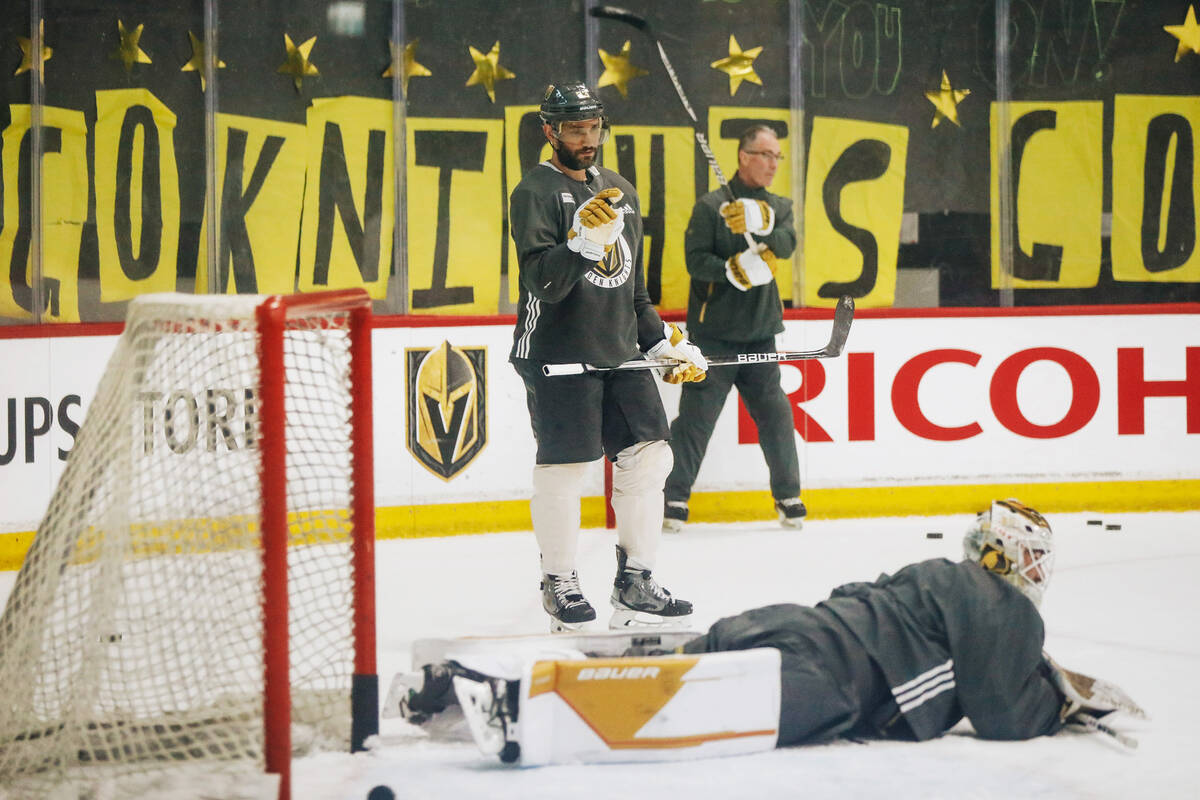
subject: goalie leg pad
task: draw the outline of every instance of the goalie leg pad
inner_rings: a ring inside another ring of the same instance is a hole
[[[534,532],[542,557],[542,571],[554,574],[569,574],[575,569],[580,525],[580,500],[589,462],[536,465],[533,471],[533,493],[530,505]]]
[[[522,765],[680,760],[769,750],[776,746],[780,708],[780,654],[773,647],[748,650],[690,655],[535,662],[530,665],[520,684],[520,716],[516,734]]]
[[[654,569],[662,526],[664,505],[663,486],[673,464],[673,456],[669,444],[662,440],[636,443],[619,452],[613,468],[612,504],[616,517],[618,541],[631,559],[646,569]]]

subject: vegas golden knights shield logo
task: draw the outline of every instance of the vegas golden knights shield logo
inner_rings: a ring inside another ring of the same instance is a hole
[[[486,404],[486,347],[460,348],[445,341],[434,349],[406,348],[407,424],[407,448],[421,464],[440,478],[448,481],[468,466],[484,447],[487,437]]]

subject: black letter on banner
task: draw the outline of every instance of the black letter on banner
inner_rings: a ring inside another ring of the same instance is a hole
[[[878,62],[878,47],[875,10],[872,5],[862,2],[854,2],[844,13],[842,21],[843,30],[839,50],[839,67],[842,90],[847,98],[862,99],[869,95],[876,81],[876,70]]]
[[[35,459],[35,439],[49,432],[53,421],[51,405],[48,399],[41,397],[25,397],[25,416],[25,463],[33,463]],[[34,423],[35,409],[39,410],[41,414],[41,422]]]
[[[66,433],[71,436],[73,443],[80,427],[78,422],[70,418],[67,411],[70,406],[81,406],[81,399],[79,395],[71,394],[63,397],[59,403],[57,416],[59,427]],[[65,461],[71,451],[58,448],[58,457],[60,461]]]
[[[131,280],[143,280],[152,275],[159,261],[162,231],[162,222],[158,135],[151,110],[141,105],[128,108],[123,119],[117,155],[114,207],[114,228],[117,251],[122,271]],[[143,130],[141,201],[141,223],[139,255],[133,256],[132,227],[130,215],[134,133],[139,125]]]
[[[650,177],[649,196],[643,206],[643,234],[651,240],[647,257],[645,278],[651,302],[656,304],[662,301],[662,258],[665,234],[665,170],[663,138],[661,134],[651,134],[650,139]],[[616,137],[618,172],[636,186],[637,178],[634,137],[626,135]]]
[[[373,129],[368,133],[367,166],[363,220],[360,226],[345,160],[345,152],[340,129],[334,122],[326,122],[320,170],[320,187],[318,201],[318,221],[313,281],[317,285],[327,285],[333,237],[333,211],[338,212],[353,255],[363,280],[367,282],[377,281],[379,274],[381,217],[382,213],[383,170],[386,139],[386,131]]]
[[[1063,250],[1062,245],[1050,245],[1038,242],[1034,242],[1032,255],[1027,255],[1021,250],[1018,215],[1016,209],[1019,190],[1021,163],[1025,147],[1030,138],[1040,130],[1056,128],[1057,113],[1052,110],[1038,110],[1024,115],[1013,124],[1011,134],[1011,165],[1013,208],[1011,224],[1013,248],[1013,276],[1025,280],[1057,281],[1060,275]]]
[[[248,131],[230,127],[228,134],[225,174],[223,180],[221,212],[222,250],[218,263],[216,290],[223,293],[228,285],[229,270],[232,269],[236,294],[258,292],[252,249],[245,223],[245,218],[264,183],[268,173],[284,142],[284,137],[267,136],[253,170],[248,186],[241,191]]]
[[[415,165],[439,168],[437,220],[431,287],[427,289],[413,289],[411,305],[414,310],[471,303],[475,297],[472,286],[446,287],[450,233],[450,198],[453,170],[483,171],[487,136],[486,132],[421,130],[414,132]]]
[[[18,225],[13,245],[12,258],[10,264],[10,283],[14,300],[20,307],[32,313],[33,293],[27,278],[32,223],[31,218],[32,177],[31,162],[32,137],[28,130],[21,141],[18,156]],[[43,277],[46,302],[52,316],[59,316],[59,279]],[[62,134],[59,128],[42,126],[43,153],[61,153]]]
[[[8,443],[4,452],[0,454],[0,466],[4,466],[11,462],[17,451],[17,401],[15,397],[9,397],[7,400],[7,433]]]
[[[1154,118],[1148,125],[1144,169],[1144,194],[1142,215],[1141,248],[1145,269],[1152,273],[1167,271],[1187,262],[1195,247],[1196,217],[1192,191],[1195,152],[1192,131],[1186,119],[1178,114],[1163,114]],[[1176,143],[1169,204],[1165,221],[1160,219],[1161,200],[1166,179],[1166,157],[1172,137]],[[1157,250],[1161,223],[1166,225],[1164,250]]]
[[[850,183],[877,179],[887,172],[891,156],[890,146],[879,140],[866,139],[855,142],[842,153],[828,173],[822,188],[822,198],[827,217],[835,230],[859,249],[863,258],[862,272],[858,278],[845,282],[828,282],[819,287],[817,294],[823,298],[836,298],[846,294],[858,298],[866,296],[875,286],[878,276],[878,246],[872,232],[850,224],[841,217],[840,199],[843,189]]]

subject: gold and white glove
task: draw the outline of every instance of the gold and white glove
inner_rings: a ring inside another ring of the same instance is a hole
[[[776,258],[772,251],[763,243],[759,243],[731,257],[726,262],[726,275],[729,282],[741,291],[747,291],[755,286],[767,284],[773,280],[777,264]]]
[[[731,233],[740,235],[747,232],[754,235],[764,236],[772,232],[775,222],[775,214],[773,209],[766,201],[746,198],[740,198],[735,201],[723,203],[718,209]]]
[[[1066,669],[1057,663],[1047,654],[1042,654],[1051,667],[1051,680],[1064,696],[1064,704],[1061,712],[1061,720],[1069,723],[1074,715],[1082,713],[1097,716],[1112,712],[1123,712],[1133,717],[1143,719],[1147,718],[1147,713],[1122,690],[1112,683]]]
[[[616,241],[624,228],[624,214],[614,206],[622,200],[623,193],[619,188],[611,187],[599,192],[576,210],[572,222],[572,227],[568,234],[567,248],[590,260],[599,262],[603,259],[607,251]]]
[[[664,370],[662,377],[664,381],[673,384],[688,382],[699,382],[705,379],[708,366],[707,361],[698,347],[691,343],[677,326],[671,323],[664,323],[664,339],[653,346],[646,352],[649,359],[671,359],[679,362],[678,366]]]

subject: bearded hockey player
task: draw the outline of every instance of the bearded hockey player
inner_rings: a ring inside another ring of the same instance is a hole
[[[551,654],[499,679],[469,669],[473,656],[427,668],[425,687],[406,698],[411,710],[447,698],[452,680],[481,748],[524,763],[684,758],[825,741],[841,736],[925,740],[940,736],[965,717],[984,739],[1018,740],[1054,734],[1070,723],[1106,732],[1127,744],[1132,742],[1098,720],[1117,710],[1142,718],[1145,713],[1115,685],[1063,669],[1043,652],[1044,630],[1038,607],[1053,569],[1054,548],[1050,526],[1040,513],[1013,500],[1001,500],[979,515],[964,536],[964,560],[928,559],[872,581],[843,585],[815,607],[787,604],[764,606],[718,621],[706,632],[659,656],[614,658],[571,659]],[[580,656],[588,653],[587,637],[579,637]]]
[[[679,362],[662,377],[671,382],[703,380],[707,366],[704,356],[673,325],[665,325],[650,302],[642,271],[642,216],[635,188],[616,173],[594,163],[611,130],[603,105],[583,83],[569,82],[548,86],[540,107],[543,133],[553,154],[525,174],[510,198],[510,223],[519,261],[519,303],[510,360],[523,380],[537,448],[530,513],[541,557],[543,607],[551,618],[551,631],[577,629],[597,616],[581,591],[576,569],[581,497],[589,467],[603,455],[613,462],[612,504],[616,514],[618,545],[610,627],[677,622],[692,613],[691,603],[672,597],[653,577],[663,516],[663,484],[672,464],[667,419],[650,370],[545,377],[541,369],[545,364],[585,362],[610,367],[643,355]]]

